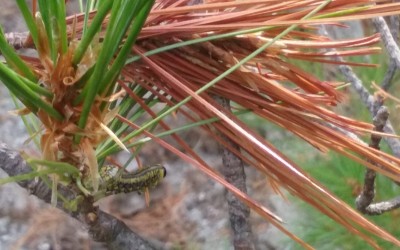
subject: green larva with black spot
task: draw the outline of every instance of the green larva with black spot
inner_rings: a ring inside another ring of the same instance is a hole
[[[120,169],[112,165],[107,165],[102,167],[100,171],[100,175],[103,180],[103,186],[107,195],[114,194],[122,193],[139,192],[143,192],[147,188],[152,188],[156,186],[166,175],[166,169],[161,165],[155,165],[142,168],[134,172],[130,173],[124,173],[120,171]]]

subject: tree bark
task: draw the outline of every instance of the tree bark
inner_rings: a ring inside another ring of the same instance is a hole
[[[226,191],[225,195],[228,205],[230,222],[233,233],[233,243],[235,250],[245,250],[254,249],[254,239],[249,219],[250,215],[250,209],[244,204],[234,195],[230,192]],[[222,155],[223,166],[221,171],[227,181],[232,184],[243,192],[247,194],[246,179],[246,175],[244,169],[244,165],[243,161],[228,149],[225,147],[220,147],[220,151]],[[228,99],[215,96],[213,97],[225,110],[225,112],[231,112],[230,103]],[[228,145],[237,150],[240,151],[240,147],[226,136],[225,135],[221,135]]]

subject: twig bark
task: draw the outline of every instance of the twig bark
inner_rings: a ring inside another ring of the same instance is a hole
[[[383,105],[383,99],[378,96],[375,99],[363,85],[361,81],[348,65],[340,65],[339,68],[341,72],[360,96],[364,104],[373,116],[373,122],[376,131],[385,131],[383,132],[394,134],[393,128],[388,118],[389,114],[387,110]],[[367,169],[365,174],[363,190],[356,200],[356,207],[363,213],[370,215],[378,215],[400,207],[400,197],[385,201],[372,204],[375,197],[375,182],[376,172],[370,169]],[[383,18],[377,18],[373,20],[375,25],[381,32],[381,36],[392,62],[396,67],[392,70],[395,71],[400,65],[400,51],[391,34]],[[400,140],[393,138],[386,138],[386,140],[393,153],[396,157],[400,157]],[[377,135],[371,135],[371,141],[370,146],[379,149],[379,144],[381,140],[381,137]],[[385,86],[386,89],[390,87],[390,81],[393,76],[386,76],[385,78],[389,83],[383,82],[382,86]],[[328,36],[327,30],[323,26],[320,31],[323,35]],[[342,60],[340,57],[337,57],[338,62]]]
[[[397,66],[396,62],[394,59],[390,58],[390,60],[388,68],[385,74],[385,76],[381,84],[381,88],[386,91],[389,89],[392,84],[392,81],[396,72],[398,67]],[[390,33],[395,43],[398,39],[398,37],[400,26],[400,20],[398,16],[394,16],[390,16]],[[379,31],[380,27],[379,25],[375,25],[375,28],[382,34],[386,31],[384,30],[380,30]]]
[[[250,213],[250,209],[244,204],[234,195],[230,192],[226,191],[225,196],[228,204],[230,221],[233,234],[233,244],[235,250],[250,250],[254,249],[254,240],[249,219]],[[224,176],[225,180],[232,184],[245,193],[247,193],[246,180],[246,176],[244,170],[244,164],[242,160],[225,147],[220,147],[220,151],[222,155],[223,167],[221,172]],[[225,112],[231,113],[230,101],[228,99],[213,95],[213,99],[223,107]],[[240,147],[226,136],[221,134],[221,137],[225,140],[228,145],[240,151]],[[190,0],[188,3],[189,6],[200,4],[204,2],[203,0]]]
[[[235,196],[230,192],[226,192],[225,196],[229,207],[229,216],[234,239],[233,242],[235,250],[248,250],[255,249],[251,225],[249,219],[250,213],[250,209]],[[247,193],[246,178],[243,161],[233,153],[225,147],[220,147],[220,151],[222,155],[223,167],[221,171],[226,180],[241,190],[242,192]],[[230,103],[228,99],[216,96],[212,98],[223,107],[225,112],[231,112]],[[228,145],[240,151],[240,147],[234,142],[230,140],[227,136],[221,135]]]
[[[391,211],[395,209],[400,208],[400,196],[397,197],[386,201],[385,201],[372,204],[368,205],[365,214],[372,215],[380,215],[386,212]]]
[[[375,99],[368,91],[363,85],[361,81],[349,66],[343,65],[339,66],[339,68],[344,77],[349,81],[360,96],[365,105],[373,116],[377,111],[382,105],[383,101],[381,98]],[[400,158],[400,140],[396,138],[392,137],[385,137],[384,139],[387,143],[391,150],[394,156]],[[383,128],[383,132],[390,134],[396,134],[390,121],[388,120]]]
[[[363,213],[372,215],[373,214],[380,214],[387,211],[379,210],[375,210],[379,207],[383,207],[376,204],[371,204],[375,197],[375,184],[376,172],[371,169],[367,169],[365,174],[363,190],[356,200],[356,205],[357,209]],[[374,130],[377,131],[382,132],[385,125],[389,116],[389,113],[386,107],[382,106],[377,112],[373,120]],[[376,149],[380,149],[379,144],[382,138],[382,137],[378,135],[372,134],[371,139],[369,146]],[[374,161],[370,163],[375,164]]]
[[[350,82],[352,87],[354,88],[359,95],[364,104],[368,109],[371,114],[377,113],[376,112],[379,107],[379,104],[375,102],[375,99],[363,85],[363,83],[353,71],[351,67],[347,65],[340,65],[339,68],[340,72],[345,76],[346,80]],[[340,58],[337,60],[342,61]]]
[[[110,249],[126,249],[149,250],[156,249],[149,244],[149,243],[133,232],[122,222],[116,218],[104,212],[93,206],[93,201],[90,199],[85,199],[76,212],[72,212],[64,208],[60,201],[57,205],[57,207],[86,225],[91,236],[96,241],[105,243]],[[14,176],[31,172],[31,169],[17,152],[9,149],[5,143],[0,143],[0,167],[10,176]],[[40,181],[31,180],[17,182],[19,185],[29,191],[33,195],[50,204],[51,196],[51,191],[46,184]],[[69,200],[73,200],[77,195],[74,191],[67,187],[63,186],[59,186],[58,191]]]
[[[388,28],[384,19],[377,19],[373,21],[375,27],[378,32],[380,32],[382,39],[387,40],[386,44],[390,44],[391,45],[386,47],[390,55],[389,49],[396,48],[398,38],[400,25],[400,19],[398,15],[390,17],[390,33]],[[386,91],[389,89],[392,84],[392,81],[397,70],[399,66],[393,56],[390,56],[390,60],[387,72],[386,71],[385,76],[381,84],[382,89]]]
[[[353,72],[352,68],[346,65],[340,65],[339,69],[346,79],[346,80],[350,82],[352,87],[354,88],[361,98],[361,99],[374,118],[374,115],[383,103],[383,100],[379,98],[379,99],[375,100],[375,99],[364,86],[358,76]],[[396,138],[385,138],[384,139],[392,151],[393,155],[400,158],[400,140]],[[395,134],[393,127],[389,119],[383,129],[384,132],[390,134]],[[325,26],[322,25],[320,29],[320,33],[325,36],[329,36],[328,32],[326,31]],[[337,57],[338,62],[343,60],[339,57]]]
[[[390,30],[385,21],[383,17],[373,18],[373,23],[377,30],[380,32],[381,38],[390,58],[392,60],[396,63],[397,68],[400,68],[400,50],[390,31]]]
[[[372,203],[375,197],[375,179],[376,175],[375,170],[367,169],[365,174],[363,190],[356,200],[356,206],[358,210],[365,214],[372,215],[380,215],[386,212],[396,209],[400,207],[400,196],[390,200],[376,203]],[[382,132],[385,125],[389,116],[388,111],[386,107],[382,106],[378,111],[376,115],[373,120],[373,123],[375,127],[374,130],[377,131]],[[379,144],[381,140],[381,136],[375,135],[371,135],[371,140],[370,147],[380,149]]]
[[[11,33],[6,33],[5,36],[8,43],[10,45],[16,50],[17,50],[25,48],[29,48],[34,44],[28,43],[29,32],[20,32],[22,33],[16,32],[9,32]]]

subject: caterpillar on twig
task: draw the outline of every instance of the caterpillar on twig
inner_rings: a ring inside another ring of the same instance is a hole
[[[127,193],[136,191],[139,192],[143,192],[147,188],[151,188],[156,186],[166,175],[166,169],[161,165],[155,165],[142,168],[134,172],[130,173],[125,173],[121,171],[118,167],[111,165],[107,165],[102,167],[99,173],[102,179],[103,179],[105,191],[107,195],[121,193]]]

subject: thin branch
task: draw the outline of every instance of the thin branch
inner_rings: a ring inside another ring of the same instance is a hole
[[[340,65],[339,68],[341,72],[360,96],[362,101],[373,116],[373,123],[376,131],[384,132],[394,134],[393,128],[388,118],[389,114],[387,108],[383,106],[383,99],[380,97],[374,98],[364,86],[361,81],[348,65]],[[390,200],[372,204],[375,196],[375,182],[376,172],[370,169],[367,169],[365,174],[363,190],[356,200],[356,208],[363,213],[370,215],[378,215],[400,207],[400,196]],[[400,61],[400,52],[397,46],[394,42],[392,36],[388,30],[387,26],[383,19],[375,18],[379,20],[374,20],[379,29],[385,30],[380,34],[392,59],[395,63],[397,69]],[[385,138],[394,155],[400,158],[400,141],[395,138]],[[379,144],[381,140],[381,137],[373,134],[371,137],[371,141],[370,146],[379,149]],[[328,33],[323,25],[320,30],[323,35],[328,36]],[[399,56],[396,61],[391,52],[395,53],[399,52]],[[339,57],[337,57],[338,62],[343,60]]]
[[[383,44],[386,49],[391,60],[393,60],[396,64],[397,68],[400,68],[400,50],[390,31],[390,30],[385,21],[382,17],[372,19],[373,23],[376,28],[380,33]]]
[[[375,103],[375,99],[363,85],[362,81],[361,81],[353,71],[351,67],[346,65],[340,65],[339,68],[340,72],[345,76],[346,80],[350,82],[352,87],[356,90],[365,106],[367,107],[371,114],[375,113],[377,108]],[[344,61],[340,58],[338,58],[338,61]]]
[[[30,44],[28,39],[29,35],[29,32],[20,32],[22,33],[16,32],[9,32],[11,33],[6,33],[5,36],[8,43],[10,45],[16,50],[22,49],[25,48],[31,48],[33,44],[31,42]]]
[[[393,38],[396,42],[398,40],[400,25],[400,19],[398,15],[394,15],[389,17],[390,23],[390,31]],[[395,2],[400,2],[399,0],[395,0]]]
[[[400,196],[390,200],[371,204],[375,197],[375,185],[374,183],[376,175],[375,171],[368,169],[366,171],[363,190],[356,200],[356,205],[358,210],[365,214],[372,215],[380,215],[386,212],[396,209],[400,207]],[[374,130],[382,132],[385,125],[388,119],[389,113],[386,107],[382,106],[378,111],[374,118],[373,122],[375,126]],[[377,135],[371,135],[371,140],[370,147],[374,148],[379,149],[379,145],[381,137]]]
[[[371,215],[380,215],[384,213],[395,209],[400,208],[400,196],[397,197],[390,200],[377,203],[373,204],[371,204],[367,207],[367,211],[366,214]]]
[[[61,202],[57,203],[57,207],[86,225],[88,228],[89,233],[95,241],[106,243],[110,249],[136,249],[145,250],[156,249],[149,244],[149,243],[133,232],[122,222],[116,218],[104,212],[93,206],[93,200],[86,197],[78,207],[77,211],[73,212],[65,208]],[[14,176],[31,172],[31,169],[17,152],[9,149],[5,143],[0,143],[0,156],[1,168],[10,176]],[[28,190],[29,192],[45,202],[50,203],[51,197],[51,191],[46,184],[41,181],[31,180],[17,182],[20,186]],[[59,193],[71,201],[75,199],[78,195],[71,188],[64,186],[59,186],[58,189]]]
[[[380,98],[375,100],[375,99],[363,85],[361,80],[358,77],[353,71],[352,68],[346,65],[340,65],[339,69],[345,77],[347,81],[351,83],[352,87],[354,88],[361,98],[361,99],[374,118],[374,116],[384,101]],[[384,139],[392,151],[393,155],[400,158],[400,140],[396,138],[385,138]],[[393,127],[389,119],[383,129],[384,132],[390,134],[395,134]],[[328,37],[329,35],[324,25],[322,25],[319,30],[321,34]],[[341,57],[336,57],[337,61],[342,61]],[[335,51],[331,49],[330,51]]]
[[[363,190],[356,200],[356,206],[358,210],[365,214],[380,214],[386,211],[377,211],[376,208],[382,206],[373,205],[374,210],[371,210],[371,206],[370,206],[373,201],[375,197],[375,184],[376,172],[371,169],[367,169],[365,174]],[[377,112],[377,113],[373,120],[374,128],[375,131],[382,132],[385,125],[389,116],[389,113],[386,107],[382,106]],[[376,149],[380,149],[379,144],[382,138],[382,137],[378,135],[372,134],[371,137],[371,142],[369,146]],[[375,164],[374,161],[370,163]]]
[[[398,40],[399,31],[400,27],[400,19],[398,15],[394,15],[396,16],[390,16],[390,33],[388,34],[384,33],[388,31],[388,29],[386,29],[386,23],[383,19],[384,24],[380,21],[379,20],[374,22],[374,25],[376,29],[381,35],[383,37],[391,37],[393,38],[391,39],[387,39],[390,44],[392,39],[393,39],[394,43],[397,45],[396,41]],[[385,74],[384,78],[381,84],[382,89],[386,91],[389,89],[392,84],[392,81],[395,74],[398,68],[395,60],[391,57],[390,56],[390,60],[389,64],[388,69]]]
[[[345,78],[349,81],[360,96],[365,105],[368,109],[372,115],[376,114],[377,110],[382,106],[383,100],[380,98],[375,99],[368,91],[363,85],[361,81],[349,66],[342,65],[338,67]],[[396,138],[392,137],[384,137],[385,140],[389,146],[393,153],[396,157],[400,158],[400,140]],[[385,125],[383,129],[384,132],[390,134],[395,134],[393,127],[390,121],[388,120]]]
[[[225,195],[229,208],[229,214],[231,226],[233,231],[234,239],[233,243],[235,250],[248,250],[255,249],[251,225],[249,219],[250,213],[250,209],[244,204],[234,195],[230,192],[226,191]],[[222,155],[223,165],[221,172],[227,181],[235,186],[245,193],[247,193],[246,181],[246,177],[244,169],[244,164],[241,158],[238,157],[225,147],[220,147],[220,151]],[[213,99],[223,107],[225,112],[231,112],[230,102],[228,99],[217,96],[213,96]],[[240,147],[234,142],[224,135],[220,135],[228,145],[237,150],[240,151]]]
[[[233,234],[233,244],[235,250],[250,250],[255,249],[254,242],[254,238],[252,233],[251,224],[249,220],[250,214],[250,208],[243,203],[232,193],[226,190],[225,196],[228,204],[230,221]],[[227,181],[239,189],[244,193],[247,193],[246,180],[246,176],[244,170],[244,165],[243,160],[225,147],[220,147],[220,152],[222,153],[223,167],[221,171]],[[213,99],[224,108],[225,112],[231,113],[230,101],[229,99],[214,95]],[[222,139],[230,146],[240,152],[240,147],[226,136],[221,134]],[[200,4],[204,2],[203,0],[190,0],[188,3],[189,6]]]

